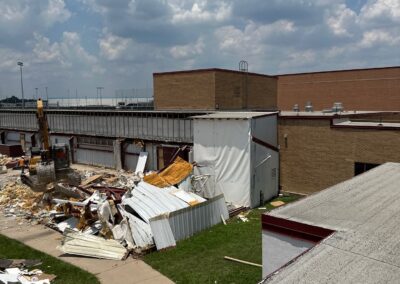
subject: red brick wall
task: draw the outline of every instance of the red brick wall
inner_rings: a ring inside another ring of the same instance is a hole
[[[303,111],[306,101],[311,101],[315,110],[319,110],[331,108],[334,102],[342,102],[346,110],[374,110],[395,111],[400,110],[400,67],[387,68],[328,72],[302,74],[284,75],[278,76],[278,108],[282,110],[291,110],[294,104],[298,104]]]

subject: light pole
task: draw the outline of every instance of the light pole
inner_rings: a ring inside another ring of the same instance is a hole
[[[35,91],[35,98],[37,101],[38,97],[38,89],[36,86]]]
[[[24,94],[23,85],[22,70],[23,62],[17,62],[17,65],[20,66],[20,71],[21,85],[22,101],[22,108],[25,108]]]
[[[103,108],[102,103],[102,89],[103,91],[104,87],[97,87],[97,93],[99,97],[100,101],[101,108]]]

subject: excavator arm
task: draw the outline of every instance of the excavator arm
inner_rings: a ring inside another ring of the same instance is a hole
[[[39,132],[40,140],[42,145],[42,149],[48,152],[49,152],[50,148],[49,131],[48,123],[46,113],[44,112],[43,101],[40,99],[38,99],[37,104],[37,120],[39,128]]]

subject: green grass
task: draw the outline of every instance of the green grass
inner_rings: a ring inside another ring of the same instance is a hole
[[[29,268],[29,270],[36,269],[41,269],[44,273],[57,275],[57,278],[51,282],[56,284],[65,283],[75,283],[73,284],[86,283],[91,284],[100,283],[95,276],[79,268],[31,248],[15,240],[6,237],[0,234],[0,258],[15,259],[39,259],[42,261],[42,265]]]
[[[250,222],[243,222],[235,217],[228,221],[226,226],[222,224],[217,225],[190,238],[179,242],[176,248],[159,252],[154,252],[144,256],[144,261],[177,283],[256,283],[261,280],[262,269],[258,267],[233,262],[224,259],[224,255],[256,263],[261,264],[262,260],[261,227],[261,214],[274,208],[267,202],[265,210],[255,209],[251,211],[247,216]],[[299,196],[287,196],[274,199],[283,201],[287,203],[297,200]]]

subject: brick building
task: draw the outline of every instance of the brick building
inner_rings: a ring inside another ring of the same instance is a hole
[[[351,112],[339,114],[318,112],[308,113],[281,112],[279,120],[278,136],[280,148],[280,181],[281,189],[285,191],[308,194],[318,191],[346,180],[375,166],[387,162],[400,162],[400,154],[398,150],[400,143],[400,113]]]
[[[298,104],[302,111],[307,101],[311,101],[315,110],[321,110],[331,108],[334,102],[342,102],[346,110],[359,110],[395,111],[400,110],[400,66],[395,67],[346,70],[294,74],[282,75],[278,75],[278,108],[281,110],[292,110],[295,103]]]
[[[250,110],[276,110],[277,106],[277,78],[273,76],[244,72],[221,69],[202,69],[197,70],[157,73],[153,73],[154,95],[154,104],[156,110],[241,110],[245,109]]]

